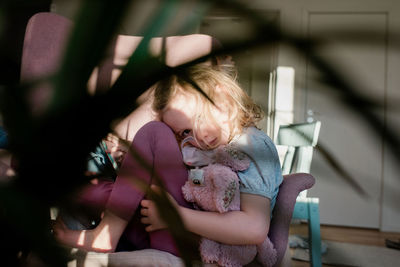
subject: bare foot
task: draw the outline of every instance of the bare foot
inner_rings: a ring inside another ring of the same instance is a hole
[[[97,227],[91,230],[70,230],[62,221],[58,219],[53,227],[53,232],[57,240],[61,243],[68,246],[78,248],[87,251],[110,253],[115,251],[118,241],[128,222],[108,212],[105,212],[103,219]]]

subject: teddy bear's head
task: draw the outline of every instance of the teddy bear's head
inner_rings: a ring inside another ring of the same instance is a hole
[[[237,150],[232,146],[228,145],[219,147],[213,150],[202,150],[191,145],[183,145],[190,139],[186,139],[181,146],[184,164],[195,168],[189,170],[189,178],[182,189],[185,199],[189,202],[193,202],[199,207],[204,210],[223,212],[240,209],[239,184],[239,179],[236,172],[245,170],[250,166],[250,159],[243,153]]]
[[[239,182],[237,174],[229,167],[219,164],[211,164],[203,168],[192,169],[189,174],[189,178],[183,187],[182,190],[184,197],[188,202],[193,202],[200,208],[204,210],[211,211],[224,212],[232,210],[240,210],[240,203]]]

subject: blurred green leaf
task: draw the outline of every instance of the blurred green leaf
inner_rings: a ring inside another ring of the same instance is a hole
[[[73,30],[63,58],[60,71],[58,72],[54,86],[54,99],[51,104],[49,113],[58,112],[69,108],[73,105],[80,103],[82,98],[87,95],[86,84],[95,66],[98,65],[103,56],[106,49],[115,35],[130,1],[128,0],[115,1],[109,0],[84,0],[75,21]]]
[[[34,117],[28,106],[26,92],[36,83],[7,86],[1,93],[1,109],[7,119],[11,142],[11,149],[18,163],[18,175],[11,184],[0,184],[0,225],[13,226],[3,242],[13,248],[12,252],[27,248],[35,250],[48,264],[57,266],[64,264],[66,260],[62,251],[58,249],[49,233],[48,209],[52,205],[64,205],[68,195],[88,180],[83,176],[88,152],[111,130],[110,124],[114,119],[126,116],[136,108],[135,99],[156,82],[173,73],[183,73],[186,67],[206,60],[211,56],[234,53],[253,47],[277,43],[284,43],[295,49],[301,55],[305,55],[324,75],[325,81],[342,94],[342,100],[379,135],[384,128],[385,137],[394,156],[400,161],[400,141],[394,130],[392,125],[386,125],[372,113],[370,107],[378,104],[364,96],[335,67],[317,55],[314,50],[323,43],[319,40],[310,40],[282,31],[279,25],[267,20],[242,2],[229,0],[203,1],[198,2],[199,9],[196,14],[186,19],[180,30],[186,32],[199,22],[206,11],[216,3],[236,12],[252,21],[257,34],[249,39],[225,43],[224,47],[208,55],[174,68],[166,67],[162,59],[150,56],[148,49],[150,38],[161,34],[174,18],[177,9],[183,2],[178,0],[162,1],[154,16],[150,17],[150,23],[143,30],[143,40],[130,58],[121,75],[111,89],[102,94],[88,96],[86,84],[94,68],[101,61],[108,46],[117,33],[120,24],[130,1],[92,0],[85,0],[77,16],[63,60],[61,68],[54,80],[48,79],[54,86],[54,98],[44,117]],[[177,243],[186,264],[190,265],[198,255],[190,254],[195,251],[193,245],[195,240],[192,235],[185,230],[177,212],[172,207],[165,194],[158,195],[150,192],[177,240]],[[4,19],[7,15],[7,9],[12,1],[5,1],[0,4],[0,43],[4,38]],[[328,150],[324,150],[329,162],[357,189],[338,162],[331,158]],[[201,92],[201,88],[194,84],[192,85]],[[2,53],[8,52],[1,45]],[[17,1],[25,4],[30,1]],[[15,234],[17,242],[12,239]]]

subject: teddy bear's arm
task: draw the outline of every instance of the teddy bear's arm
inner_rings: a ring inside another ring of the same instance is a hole
[[[189,202],[194,202],[194,197],[192,192],[191,187],[190,181],[186,181],[186,182],[182,188],[182,191],[184,199]]]

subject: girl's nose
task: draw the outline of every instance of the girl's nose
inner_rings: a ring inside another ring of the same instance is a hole
[[[201,139],[205,146],[206,145],[213,145],[213,143],[215,140],[215,135],[214,135],[210,132],[205,132]]]

